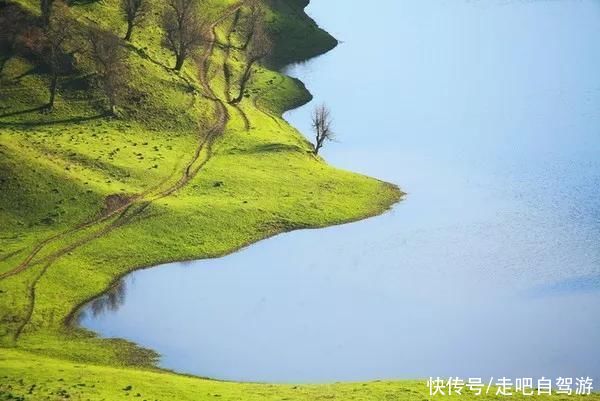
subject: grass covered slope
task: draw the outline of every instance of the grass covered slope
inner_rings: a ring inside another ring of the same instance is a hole
[[[124,341],[102,339],[73,325],[72,318],[79,305],[109,289],[117,279],[132,270],[169,261],[219,256],[252,242],[290,229],[327,226],[381,213],[402,196],[397,187],[366,177],[333,168],[312,155],[309,142],[281,118],[281,112],[310,98],[301,83],[259,66],[240,105],[233,106],[224,101],[227,92],[236,90],[224,80],[223,65],[228,62],[235,76],[243,69],[244,55],[235,49],[242,40],[235,24],[237,12],[248,13],[245,3],[227,0],[207,0],[204,11],[211,21],[214,43],[205,45],[179,74],[170,69],[174,59],[161,45],[158,20],[163,1],[155,0],[150,22],[134,34],[133,42],[126,46],[127,86],[118,119],[108,117],[102,92],[92,83],[93,72],[84,59],[74,63],[73,71],[60,78],[59,94],[53,114],[40,113],[47,98],[48,70],[28,54],[10,55],[0,75],[0,400],[217,400],[428,400],[428,392],[424,382],[384,382],[305,386],[282,386],[211,381],[162,371],[154,366],[155,354]],[[269,0],[267,17],[278,43],[269,62],[276,66],[323,52],[336,43],[301,12],[306,0]],[[116,0],[71,2],[70,15],[80,26],[95,23],[122,36],[125,27],[119,16]],[[18,0],[23,11],[33,19],[37,18],[37,0]]]
[[[382,381],[370,383],[355,383],[323,385],[281,385],[230,383],[187,377],[166,372],[155,372],[90,365],[83,365],[72,362],[50,359],[43,356],[26,354],[11,350],[0,356],[0,400],[4,393],[4,399],[67,400],[108,400],[112,401],[133,399],[160,401],[181,400],[266,401],[292,400],[303,401],[328,400],[351,401],[421,401],[431,399],[428,388],[424,381],[406,381],[400,382]],[[571,399],[597,401],[600,397],[597,393],[590,396],[522,396],[516,394],[505,398],[518,400],[531,399],[535,400],[548,399],[562,401]],[[432,397],[437,399],[466,400],[488,399],[494,396],[474,396],[467,392],[462,395],[442,396]]]
[[[249,243],[288,230],[337,224],[381,213],[402,196],[396,187],[370,178],[332,168],[313,155],[306,139],[280,117],[282,112],[311,98],[301,83],[258,65],[240,105],[230,105],[224,100],[237,86],[224,80],[223,65],[230,64],[234,79],[244,67],[244,54],[236,49],[243,39],[236,25],[248,12],[244,1],[206,0],[203,9],[211,24],[213,41],[203,46],[178,74],[171,69],[173,56],[161,46],[159,16],[164,3],[156,0],[149,22],[135,33],[133,42],[124,46],[128,80],[118,119],[107,115],[104,97],[92,79],[94,72],[77,51],[78,43],[71,45],[75,61],[70,72],[60,77],[57,101],[52,113],[42,113],[48,95],[49,71],[39,60],[27,53],[1,54],[5,62],[0,77],[0,294],[0,398],[63,399],[66,393],[56,389],[47,394],[30,386],[59,380],[52,372],[63,370],[65,378],[81,377],[91,363],[114,368],[89,366],[89,377],[104,378],[94,387],[79,386],[80,399],[115,399],[124,394],[111,388],[112,375],[125,375],[135,388],[146,386],[153,399],[196,399],[213,387],[226,387],[238,395],[243,388],[168,374],[114,369],[120,365],[153,370],[154,353],[121,340],[103,340],[71,324],[74,311],[83,303],[108,289],[118,278],[135,269],[169,261],[213,257],[233,251]],[[270,62],[274,65],[318,54],[331,48],[336,42],[302,13],[302,4],[293,0],[268,2],[266,17],[278,42]],[[74,2],[69,8],[69,16],[79,28],[92,24],[121,35],[124,28],[116,0]],[[14,1],[30,22],[38,19],[37,0]],[[302,43],[296,54],[287,47]],[[276,397],[279,390],[264,388]],[[260,395],[262,386],[254,386]]]

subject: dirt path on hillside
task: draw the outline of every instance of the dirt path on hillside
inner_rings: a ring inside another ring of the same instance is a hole
[[[215,48],[217,26],[243,6],[246,0],[244,0],[227,8],[221,16],[210,25],[209,45],[198,62],[199,70],[199,77],[205,97],[213,101],[215,106],[215,122],[207,131],[203,131],[199,124],[198,135],[198,144],[192,157],[183,170],[179,179],[173,184],[164,189],[163,186],[169,178],[157,185],[135,196],[123,199],[110,207],[100,216],[73,228],[50,237],[36,245],[24,260],[15,268],[4,273],[0,274],[0,280],[13,276],[38,263],[43,263],[44,267],[28,287],[29,306],[24,321],[19,325],[14,335],[14,340],[17,341],[32,317],[35,309],[36,286],[54,262],[64,255],[129,223],[141,215],[154,202],[169,196],[178,191],[191,181],[211,158],[213,144],[217,138],[223,134],[230,117],[225,103],[217,97],[210,85],[208,77],[208,70],[210,66],[210,60]],[[34,263],[31,262],[49,244],[65,239],[70,235],[105,223],[107,225],[87,235]]]
[[[227,110],[223,102],[217,98],[209,84],[207,72],[211,56],[214,50],[216,36],[214,31],[221,22],[243,6],[245,0],[227,8],[224,14],[211,24],[210,31],[209,45],[200,61],[200,78],[205,96],[216,103],[216,123],[204,135],[199,127],[199,141],[192,158],[187,164],[181,178],[173,186],[161,191],[161,189],[171,177],[166,178],[155,186],[149,188],[143,192],[127,199],[99,216],[60,233],[51,236],[37,244],[19,265],[9,271],[0,273],[0,280],[4,279],[19,273],[27,268],[35,257],[48,245],[85,229],[108,221],[121,213],[130,206],[147,198],[157,200],[151,194],[172,194],[185,185],[196,174],[199,169],[193,169],[194,164],[196,164],[204,148],[215,139],[217,135],[223,132],[229,118]]]

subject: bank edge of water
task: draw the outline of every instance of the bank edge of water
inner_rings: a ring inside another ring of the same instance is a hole
[[[356,222],[386,213],[406,195],[397,185],[374,179],[380,183],[383,189],[381,198],[377,199],[376,205],[371,212],[330,223],[321,225],[297,225],[281,227],[275,230],[267,230],[250,239],[241,245],[223,252],[208,256],[200,255],[192,259],[175,259],[160,263],[133,267],[115,278],[104,291],[78,304],[65,319],[66,334],[94,338],[109,346],[117,347],[123,354],[124,365],[194,377],[198,376],[178,372],[157,366],[160,355],[156,351],[145,348],[131,341],[115,338],[108,339],[77,325],[77,318],[83,309],[91,302],[111,292],[125,277],[134,272],[172,263],[219,258],[236,252],[258,242],[281,234],[299,230],[319,229]],[[304,62],[329,52],[338,45],[338,41],[326,31],[321,28],[305,11],[311,0],[281,0],[272,3],[273,11],[281,16],[286,23],[295,26],[291,34],[276,35],[276,47],[275,52],[268,62],[269,67],[280,71],[292,64]],[[292,77],[303,94],[281,106],[282,114],[309,103],[313,97],[302,81]],[[287,52],[280,49],[296,49],[297,51]]]

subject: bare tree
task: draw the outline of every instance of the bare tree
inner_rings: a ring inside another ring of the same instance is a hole
[[[63,72],[68,64],[66,55],[63,50],[64,46],[68,40],[70,40],[73,34],[74,28],[72,21],[68,15],[68,8],[62,1],[56,2],[52,5],[52,14],[43,36],[44,41],[41,45],[41,55],[50,71],[49,96],[49,100],[46,106],[47,111],[51,111],[54,106],[59,77]]]
[[[251,13],[248,19],[248,30],[246,43],[244,47],[246,55],[246,62],[244,70],[240,79],[239,88],[239,94],[229,103],[234,104],[239,103],[243,99],[246,87],[252,75],[254,65],[272,52],[273,45],[266,28],[264,11],[259,2],[252,2]]]
[[[150,10],[150,4],[148,0],[121,0],[121,11],[125,20],[127,24],[127,30],[125,35],[124,40],[129,41],[131,40],[132,34],[135,27],[140,25],[144,20]]]
[[[242,45],[241,49],[245,51],[248,47],[252,39],[258,25],[264,22],[265,15],[262,7],[261,0],[247,0],[246,3],[250,10],[250,13],[247,18],[245,35],[246,35],[245,41]]]
[[[7,4],[3,5],[0,5],[0,25],[2,28],[0,31],[0,75],[3,72],[5,65],[15,53],[21,32],[25,23],[25,16],[19,7],[14,4]]]
[[[331,128],[332,122],[330,114],[330,110],[327,105],[323,104],[316,107],[312,115],[312,124],[315,135],[314,151],[317,156],[320,150],[324,146],[325,142],[334,140],[335,136]]]
[[[119,38],[111,33],[107,32],[95,27],[88,29],[87,34],[91,58],[95,65],[97,73],[103,89],[108,100],[111,114],[116,115],[116,109],[120,92],[125,85],[123,77],[125,72],[124,55],[124,51]]]
[[[194,50],[202,44],[205,38],[205,23],[200,19],[197,0],[167,0],[167,7],[163,16],[163,29],[165,33],[163,41],[164,45],[174,53],[176,60],[174,69],[180,71],[186,59]]]
[[[53,7],[54,0],[40,0],[40,10],[41,14],[42,22],[44,26],[48,26],[49,25]]]

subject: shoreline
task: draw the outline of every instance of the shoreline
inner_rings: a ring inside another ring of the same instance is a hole
[[[206,379],[221,381],[217,378],[209,378],[182,373],[172,370],[163,368],[157,365],[160,355],[157,351],[139,345],[135,342],[119,338],[106,338],[95,332],[77,325],[77,317],[89,303],[109,293],[127,276],[138,271],[150,269],[174,263],[181,263],[216,259],[237,253],[255,244],[283,234],[301,230],[315,230],[355,223],[386,214],[404,199],[405,194],[397,185],[375,179],[381,185],[394,194],[393,198],[378,200],[379,205],[369,213],[340,220],[321,225],[310,225],[296,226],[263,233],[257,232],[257,237],[251,239],[238,246],[219,253],[208,255],[200,255],[190,258],[175,258],[157,263],[132,267],[114,278],[105,290],[77,304],[63,320],[63,325],[65,330],[84,334],[100,340],[116,340],[129,346],[136,355],[136,359],[141,356],[146,361],[133,365],[168,372]],[[288,77],[298,84],[301,90],[306,93],[306,97],[289,106],[278,116],[281,120],[286,121],[283,114],[308,104],[312,99],[312,95],[302,80],[286,75],[285,69],[295,64],[306,63],[335,49],[340,43],[334,38],[335,45],[322,47],[315,46],[309,58],[298,60],[294,60],[277,68],[277,72]],[[306,0],[302,10],[303,16],[318,26],[314,20],[305,12],[305,8],[309,5],[310,1]],[[362,174],[357,174],[366,178],[373,179]],[[320,31],[326,32],[319,27]]]
[[[312,95],[301,81],[283,74],[284,65],[277,71],[264,70],[270,74],[284,77],[284,86],[293,83],[286,93],[275,93],[270,105],[284,111],[276,113],[282,137],[275,140],[299,143],[296,153],[289,151],[296,168],[309,177],[316,171],[320,171],[324,178],[309,179],[306,183],[311,189],[324,179],[335,183],[334,188],[323,191],[328,201],[346,206],[343,202],[352,202],[353,207],[328,213],[316,211],[305,211],[306,216],[293,217],[305,207],[301,201],[293,210],[289,205],[279,205],[277,210],[265,211],[264,225],[251,225],[245,239],[240,242],[233,236],[232,245],[207,251],[198,246],[190,253],[190,244],[179,243],[180,247],[163,248],[163,258],[145,254],[133,254],[118,261],[118,256],[112,254],[110,248],[103,256],[116,257],[115,263],[105,262],[98,275],[91,277],[92,284],[80,281],[81,286],[71,283],[72,288],[65,288],[65,292],[58,292],[61,300],[46,304],[36,301],[35,294],[38,278],[29,288],[28,293],[34,294],[30,307],[30,313],[20,327],[16,338],[9,342],[6,336],[2,348],[19,354],[68,364],[73,363],[89,367],[108,369],[128,368],[140,373],[149,372],[172,375],[182,378],[193,378],[218,383],[246,385],[242,382],[226,381],[182,373],[158,366],[159,353],[128,340],[116,338],[106,338],[77,324],[77,316],[86,305],[110,292],[125,277],[133,272],[152,268],[171,263],[218,258],[235,253],[256,243],[282,234],[300,230],[314,230],[357,222],[386,213],[403,199],[404,194],[396,185],[330,166],[321,159],[306,154],[308,140],[284,120],[283,113],[302,106],[312,99]],[[60,268],[68,267],[69,280],[77,279],[78,270],[88,267],[78,265],[81,252],[75,247],[72,253],[60,254],[50,272],[53,276],[60,275]],[[320,46],[318,42],[312,42],[302,35],[288,40],[299,40],[311,46],[311,56],[304,62],[334,49],[338,41],[326,39],[329,35],[319,28],[316,32],[326,45]],[[103,246],[124,235],[124,228],[118,228],[115,233],[96,238],[91,249],[97,253],[102,251]],[[145,225],[136,224],[126,230],[133,234],[133,242],[144,241]],[[51,252],[68,245],[71,240],[79,241],[79,234],[74,238],[59,238],[57,243],[51,245]],[[81,300],[84,295],[104,280],[108,281],[103,290]],[[22,256],[18,250],[3,259],[7,266]],[[156,259],[151,263],[132,264],[125,268],[119,264],[133,262],[137,259]],[[294,22],[309,25],[314,22],[304,11],[304,6],[301,10],[306,21]],[[211,176],[197,179],[195,184],[210,185]],[[45,250],[33,258],[45,258],[49,251]],[[44,276],[44,285],[54,285],[53,281]],[[177,216],[173,216],[169,223],[177,225]],[[45,319],[49,310],[53,321]],[[78,301],[67,311],[66,307],[74,301]],[[24,270],[15,275],[19,281]],[[294,19],[298,16],[292,14],[286,17]],[[117,121],[117,126],[128,123]],[[238,134],[234,131],[223,136]],[[194,213],[197,209],[190,209],[188,213]],[[268,86],[271,96],[274,89]],[[289,64],[297,63],[299,60],[292,60]],[[49,270],[44,269],[40,278]],[[224,139],[218,139],[220,147]],[[263,196],[270,197],[268,190]],[[0,371],[5,368],[0,362]],[[183,197],[181,190],[177,198]],[[87,230],[81,236],[90,234]],[[83,252],[84,258],[90,256]],[[219,56],[212,54],[211,59]],[[169,228],[162,225],[160,229]],[[301,188],[296,191],[302,194]]]

